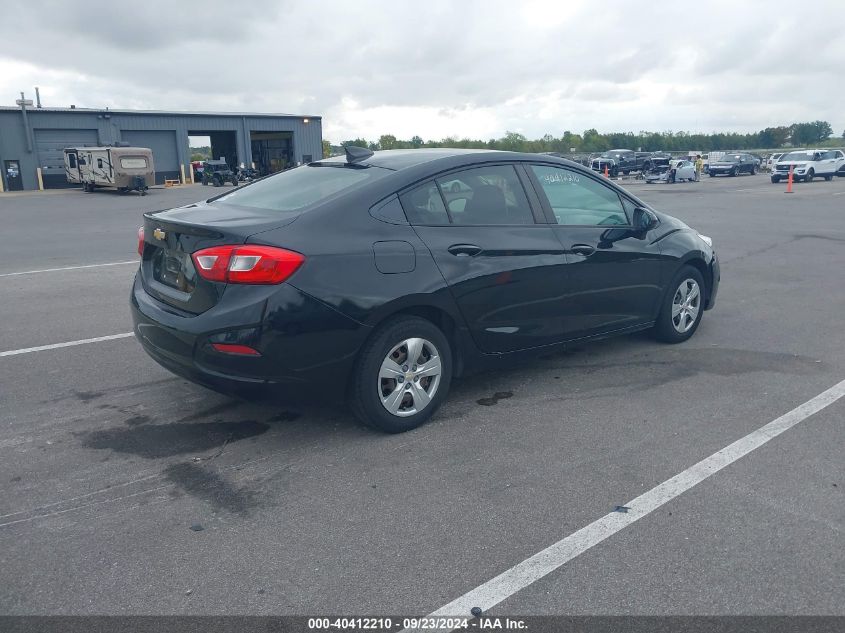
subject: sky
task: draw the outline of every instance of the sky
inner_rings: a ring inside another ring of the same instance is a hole
[[[828,120],[839,137],[845,128],[845,39],[841,0],[813,0],[811,10],[798,10],[794,0],[621,2],[614,1],[548,0],[358,0],[217,2],[209,0],[188,5],[151,0],[140,3],[101,3],[84,10],[78,3],[29,0],[8,11],[9,0],[0,0],[0,105],[13,105],[22,90],[31,98],[39,85],[43,106],[183,110],[275,112],[323,116],[323,137],[334,142],[361,137],[376,141],[381,134],[437,140],[448,137],[490,139],[512,131],[533,138],[595,128],[601,132],[630,131],[748,132],[801,121]]]

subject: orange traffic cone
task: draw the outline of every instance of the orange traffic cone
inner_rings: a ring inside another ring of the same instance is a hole
[[[609,177],[609,173],[607,164],[605,164],[604,169],[604,175],[607,179]]]
[[[785,193],[792,193],[793,181],[793,172],[794,166],[792,165],[791,164],[788,176],[787,187]]]

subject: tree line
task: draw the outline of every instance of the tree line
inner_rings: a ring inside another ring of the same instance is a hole
[[[503,137],[486,141],[466,138],[448,137],[438,141],[432,140],[424,141],[419,135],[407,140],[397,139],[394,135],[386,134],[373,141],[361,138],[345,140],[337,148],[324,140],[324,155],[341,152],[343,147],[351,145],[377,150],[398,149],[414,149],[424,147],[446,147],[488,149],[525,152],[591,153],[620,148],[645,151],[730,150],[775,149],[789,145],[794,147],[818,145],[828,142],[834,133],[832,127],[828,121],[814,121],[776,127],[769,127],[754,133],[729,133],[721,132],[708,134],[670,131],[660,132],[616,132],[603,134],[594,129],[589,129],[580,134],[564,131],[560,138],[547,133],[543,138],[531,140],[516,132],[507,132]]]

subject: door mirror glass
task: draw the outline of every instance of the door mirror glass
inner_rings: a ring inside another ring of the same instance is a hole
[[[646,232],[652,228],[656,223],[656,218],[651,212],[641,207],[634,208],[633,217],[633,225],[635,230],[641,232]]]

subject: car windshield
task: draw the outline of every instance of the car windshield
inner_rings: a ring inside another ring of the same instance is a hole
[[[799,151],[801,152],[792,152],[785,155],[780,158],[781,161],[809,161],[813,160],[813,152]]]
[[[215,202],[245,207],[284,212],[297,211],[337,195],[347,190],[391,173],[390,171],[375,167],[366,168],[343,166],[339,163],[332,166],[315,163],[286,171],[236,190],[219,198]]]

